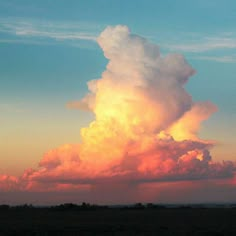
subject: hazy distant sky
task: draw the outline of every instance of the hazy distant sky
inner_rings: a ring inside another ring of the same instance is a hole
[[[202,124],[199,134],[202,139],[215,140],[216,144],[211,151],[212,156],[215,161],[229,160],[235,161],[236,155],[236,31],[235,27],[236,17],[236,2],[232,0],[177,0],[139,0],[135,1],[115,0],[20,0],[0,0],[0,149],[0,174],[6,174],[19,176],[28,168],[36,168],[43,155],[50,150],[67,143],[72,143],[76,144],[81,142],[80,129],[87,126],[95,118],[92,113],[67,108],[66,104],[70,101],[79,100],[88,93],[87,82],[91,80],[100,78],[108,62],[96,41],[97,36],[108,26],[121,25],[127,25],[133,33],[146,38],[153,43],[159,45],[161,54],[178,53],[183,55],[196,72],[185,87],[192,96],[194,101],[210,101],[218,107],[218,111]]]

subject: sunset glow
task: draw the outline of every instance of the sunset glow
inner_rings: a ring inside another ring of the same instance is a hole
[[[213,141],[200,139],[198,134],[202,121],[207,119],[217,110],[217,106],[208,101],[194,101],[185,88],[186,84],[195,71],[185,59],[183,55],[175,54],[161,55],[158,46],[139,36],[131,33],[127,26],[118,25],[113,27],[109,26],[98,36],[97,41],[108,61],[107,67],[99,79],[88,81],[89,92],[81,100],[68,102],[68,108],[79,109],[94,113],[95,119],[86,127],[81,129],[82,142],[78,144],[65,144],[53,150],[48,151],[42,158],[37,169],[28,169],[19,178],[3,174],[0,179],[1,191],[91,191],[101,184],[133,185],[135,189],[148,182],[155,184],[168,181],[172,182],[181,181],[192,181],[208,179],[212,180],[217,179],[234,178],[235,163],[231,161],[217,162],[210,156],[210,148],[214,145]]]

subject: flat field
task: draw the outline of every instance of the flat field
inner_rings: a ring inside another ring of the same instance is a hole
[[[234,208],[154,208],[111,208],[83,209],[71,208],[67,209],[55,208],[26,208],[22,207],[18,208],[0,209],[0,236],[17,235],[22,235],[26,236],[31,235],[105,235],[171,235],[176,236],[180,235],[201,236],[211,236],[236,235],[236,209]]]

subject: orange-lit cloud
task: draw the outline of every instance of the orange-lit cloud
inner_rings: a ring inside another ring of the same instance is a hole
[[[14,176],[6,175],[0,175],[0,189],[6,191],[11,191],[17,189],[18,189],[19,185],[18,187],[19,182],[18,178]]]
[[[176,54],[161,56],[157,45],[151,43],[139,36],[131,34],[127,27],[119,25],[115,27],[108,27],[102,32],[97,41],[109,62],[100,79],[89,81],[88,86],[89,92],[82,100],[69,103],[67,107],[91,111],[95,114],[95,119],[89,126],[81,130],[82,143],[78,144],[67,144],[49,152],[43,157],[39,164],[39,168],[35,170],[28,170],[19,178],[1,176],[0,184],[1,188],[8,190],[12,187],[32,191],[41,191],[77,189],[88,189],[103,183],[108,187],[113,183],[140,184],[150,182],[198,180],[206,179],[229,178],[234,176],[235,164],[229,161],[217,163],[212,160],[209,150],[213,144],[209,141],[199,139],[198,132],[202,121],[206,119],[217,110],[216,106],[209,102],[194,102],[191,96],[185,89],[185,85],[195,72],[182,55]]]

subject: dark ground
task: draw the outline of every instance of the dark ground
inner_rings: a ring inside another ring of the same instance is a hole
[[[26,236],[31,235],[39,236],[54,235],[106,235],[170,235],[177,236],[181,235],[200,236],[211,236],[236,235],[236,208],[203,208],[181,207],[175,208],[153,207],[145,207],[139,206],[127,208],[86,207],[88,206],[79,207],[72,205],[61,205],[61,206],[50,208],[37,208],[30,206],[13,207],[3,206],[0,207],[0,236],[11,235],[22,235]]]

